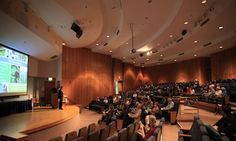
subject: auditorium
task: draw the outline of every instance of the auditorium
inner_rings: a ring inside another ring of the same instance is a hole
[[[236,0],[0,0],[0,137],[0,141],[236,141],[236,4]]]

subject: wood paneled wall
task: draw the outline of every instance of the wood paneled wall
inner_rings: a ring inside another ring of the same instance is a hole
[[[125,63],[124,68],[124,91],[132,90],[132,89],[136,88],[141,85],[143,84],[143,73],[141,68],[139,67],[135,67],[134,65]]]
[[[151,67],[144,68],[143,79],[143,83],[153,83],[178,82],[186,82],[190,81],[197,80],[201,83],[204,83],[208,79],[210,78],[206,76],[209,76],[206,66],[207,66],[207,61],[209,64],[208,58],[196,58],[198,59],[194,59],[180,62],[164,65],[160,65]]]
[[[236,47],[229,49],[215,54],[211,55],[211,64],[212,76],[212,80],[225,79],[227,79],[236,78]]]
[[[73,49],[74,48],[63,47],[62,62],[62,82],[64,93],[68,98],[71,102],[80,104],[84,106],[88,104],[92,100],[99,96],[107,96],[112,94],[112,60],[111,56],[96,53],[92,52],[88,49],[84,49],[79,48]]]

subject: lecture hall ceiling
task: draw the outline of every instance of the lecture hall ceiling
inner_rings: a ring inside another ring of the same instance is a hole
[[[1,0],[0,13],[1,18],[0,29],[0,42],[27,53],[39,59],[46,60],[50,60],[50,57],[55,55],[59,56],[62,52],[62,43],[71,48],[89,48],[94,52],[110,55],[115,58],[123,60],[124,62],[133,63],[137,66],[147,66],[177,62],[198,57],[204,57],[228,48],[235,47],[236,43],[236,1],[234,0]],[[70,29],[73,22],[77,23],[83,31],[82,37],[78,38],[75,36],[75,32]],[[133,47],[137,51],[134,53],[130,52]],[[133,29],[133,37],[130,30]]]

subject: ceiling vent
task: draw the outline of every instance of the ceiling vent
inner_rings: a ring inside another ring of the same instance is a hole
[[[205,25],[205,24],[209,22],[210,19],[208,18],[206,19],[200,23],[200,25],[201,27]]]
[[[206,47],[211,45],[213,43],[209,42],[205,44],[202,46]]]
[[[51,56],[50,59],[54,59],[58,57],[57,55],[53,55],[55,56]]]
[[[104,46],[107,46],[108,44],[109,43],[104,43],[103,47]]]
[[[180,56],[184,55],[184,51],[183,53],[179,53],[178,56]]]
[[[120,31],[119,29],[116,33],[116,35],[119,35]]]
[[[177,43],[183,40],[183,37],[180,38],[176,40]]]

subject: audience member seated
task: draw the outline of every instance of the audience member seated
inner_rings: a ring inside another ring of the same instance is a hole
[[[230,105],[225,105],[223,108],[223,114],[222,112],[223,117],[212,126],[217,126],[217,128],[218,132],[224,134],[232,140],[236,139],[236,113],[232,114],[232,111]]]

